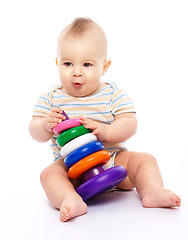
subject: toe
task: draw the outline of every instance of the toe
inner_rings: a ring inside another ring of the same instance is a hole
[[[180,197],[174,194],[171,196],[172,207],[180,207],[181,203],[181,201]]]
[[[178,195],[176,201],[176,206],[179,207],[181,206],[181,199]]]
[[[177,201],[177,207],[180,207],[181,205],[181,200]]]
[[[67,209],[68,208],[62,208],[60,212],[60,220],[65,222],[66,221],[69,219],[69,213]]]

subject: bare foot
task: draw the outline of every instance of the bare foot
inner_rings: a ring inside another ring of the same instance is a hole
[[[175,194],[167,189],[164,188],[159,186],[152,186],[152,188],[148,188],[143,195],[142,199],[142,203],[144,207],[150,208],[169,207],[180,207],[181,203],[181,201],[180,197]]]
[[[77,193],[71,193],[67,195],[67,196],[63,202],[60,208],[60,220],[64,222],[75,217],[85,214],[87,211],[87,206],[85,202],[82,199]]]

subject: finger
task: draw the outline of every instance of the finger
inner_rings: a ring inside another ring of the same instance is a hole
[[[51,111],[54,112],[58,113],[62,113],[62,110],[61,109],[57,107],[53,107]]]
[[[101,132],[97,129],[93,131],[92,134],[96,136],[99,141],[104,141],[104,137]]]
[[[91,121],[89,122],[93,121],[93,120],[83,117],[79,117],[80,120],[86,122]]]
[[[100,134],[100,133],[99,129],[94,129],[96,130],[93,130],[92,134],[96,135]]]
[[[66,118],[64,115],[54,112],[52,112],[51,115],[51,117],[57,118],[63,120],[67,119]]]
[[[80,117],[79,119],[81,124],[84,124],[86,121],[87,120],[83,117]]]
[[[48,128],[47,126],[48,131],[53,132],[53,128],[58,124],[56,123],[48,123],[48,126],[47,124]]]
[[[87,119],[83,117],[79,117],[80,120],[85,121]]]
[[[49,121],[48,126],[51,128],[55,127],[58,123],[59,122],[50,122]]]
[[[80,121],[83,125],[89,125],[93,124],[93,121],[89,119],[85,119]]]
[[[63,120],[62,119],[56,118],[51,117],[53,118],[49,118],[49,123],[59,123]]]
[[[85,128],[90,129],[93,131],[94,130],[97,128],[94,124],[91,123],[90,125],[89,123],[85,125],[84,123],[84,126]]]

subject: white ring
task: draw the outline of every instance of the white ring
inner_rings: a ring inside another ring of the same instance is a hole
[[[61,156],[65,158],[68,155],[75,150],[91,142],[97,141],[97,137],[91,133],[87,133],[87,134],[82,135],[70,141],[61,148],[60,152]]]

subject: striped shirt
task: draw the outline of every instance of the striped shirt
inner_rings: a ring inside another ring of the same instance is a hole
[[[122,90],[117,87],[114,83],[107,83],[103,89],[96,93],[92,95],[85,97],[78,98],[69,95],[63,91],[63,87],[61,86],[51,88],[50,90],[42,94],[38,99],[35,106],[33,117],[45,117],[48,112],[50,112],[53,107],[58,107],[65,111],[70,118],[78,118],[82,116],[96,121],[102,124],[111,124],[114,120],[115,116],[122,113],[135,112],[135,110],[132,102],[128,95]],[[58,135],[54,134],[51,140],[51,146],[53,151],[54,161],[61,157],[60,152],[60,147],[57,145],[56,140]],[[108,150],[112,154],[116,151],[123,149],[124,143],[114,144],[110,144],[103,143],[106,150]]]

